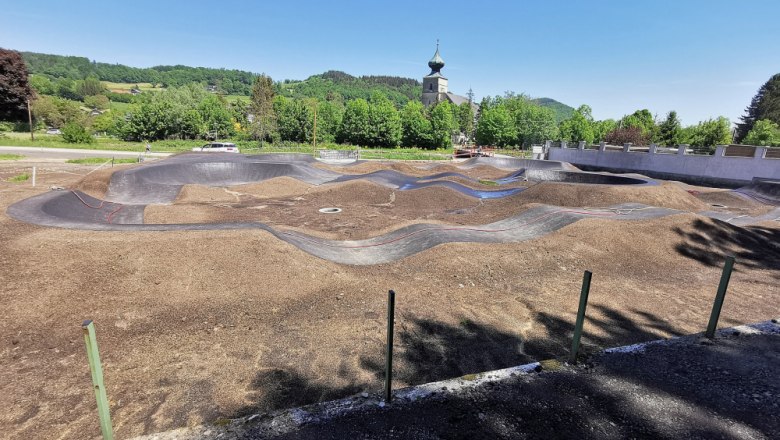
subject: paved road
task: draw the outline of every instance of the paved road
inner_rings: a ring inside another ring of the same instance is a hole
[[[70,159],[75,159],[91,157],[97,157],[112,158],[110,157],[125,158],[136,157],[144,152],[101,150],[73,149],[47,148],[39,147],[28,147],[0,146],[0,154],[17,154],[25,156],[24,160],[31,161],[50,161],[61,162]],[[152,152],[149,156],[155,158],[163,158],[171,155],[173,153],[158,153]]]

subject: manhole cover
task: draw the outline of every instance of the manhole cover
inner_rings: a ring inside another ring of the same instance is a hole
[[[342,210],[341,208],[331,207],[326,207],[328,208],[323,208],[319,209],[320,214],[321,213],[330,214],[340,213]]]

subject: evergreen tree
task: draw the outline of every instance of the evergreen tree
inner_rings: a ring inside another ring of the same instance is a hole
[[[457,108],[458,118],[457,117],[458,127],[459,131],[465,135],[469,139],[473,138],[474,132],[474,121],[475,117],[471,102],[471,101],[464,103],[460,104]]]
[[[757,121],[766,119],[775,123],[780,124],[780,72],[771,77],[758,91],[745,111],[745,115],[741,116],[741,122],[737,124],[736,137],[736,142],[742,142]]]
[[[658,142],[662,145],[671,147],[681,143],[682,130],[680,121],[677,115],[676,111],[670,111],[667,115],[666,119],[658,126]]]
[[[273,108],[274,95],[275,95],[273,82],[270,77],[263,74],[257,77],[252,87],[250,108],[254,116],[251,126],[251,131],[253,138],[260,140],[261,144],[265,141],[269,141],[273,139],[273,135],[276,130],[276,115]]]

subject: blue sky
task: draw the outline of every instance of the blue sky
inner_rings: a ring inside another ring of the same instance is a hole
[[[428,72],[427,65],[438,37],[451,90],[464,95],[471,86],[478,97],[512,91],[538,97],[550,97],[573,106],[589,104],[596,119],[615,118],[645,107],[662,117],[670,110],[677,110],[685,125],[722,114],[735,122],[759,87],[780,69],[780,0],[575,1],[451,2],[391,1],[274,2],[225,0],[214,2],[135,1],[40,1],[32,2],[5,2],[1,7],[0,46],[18,50],[85,56],[96,61],[121,63],[139,67],[168,64],[234,68],[267,73],[275,79],[300,79],[332,69],[355,74],[383,74],[419,78]]]

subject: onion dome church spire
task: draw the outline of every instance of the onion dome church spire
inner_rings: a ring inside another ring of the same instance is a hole
[[[439,42],[437,38],[437,46],[436,51],[432,59],[428,63],[428,65],[431,69],[431,73],[428,75],[440,74],[440,70],[445,66],[444,60],[441,57],[439,51]]]

